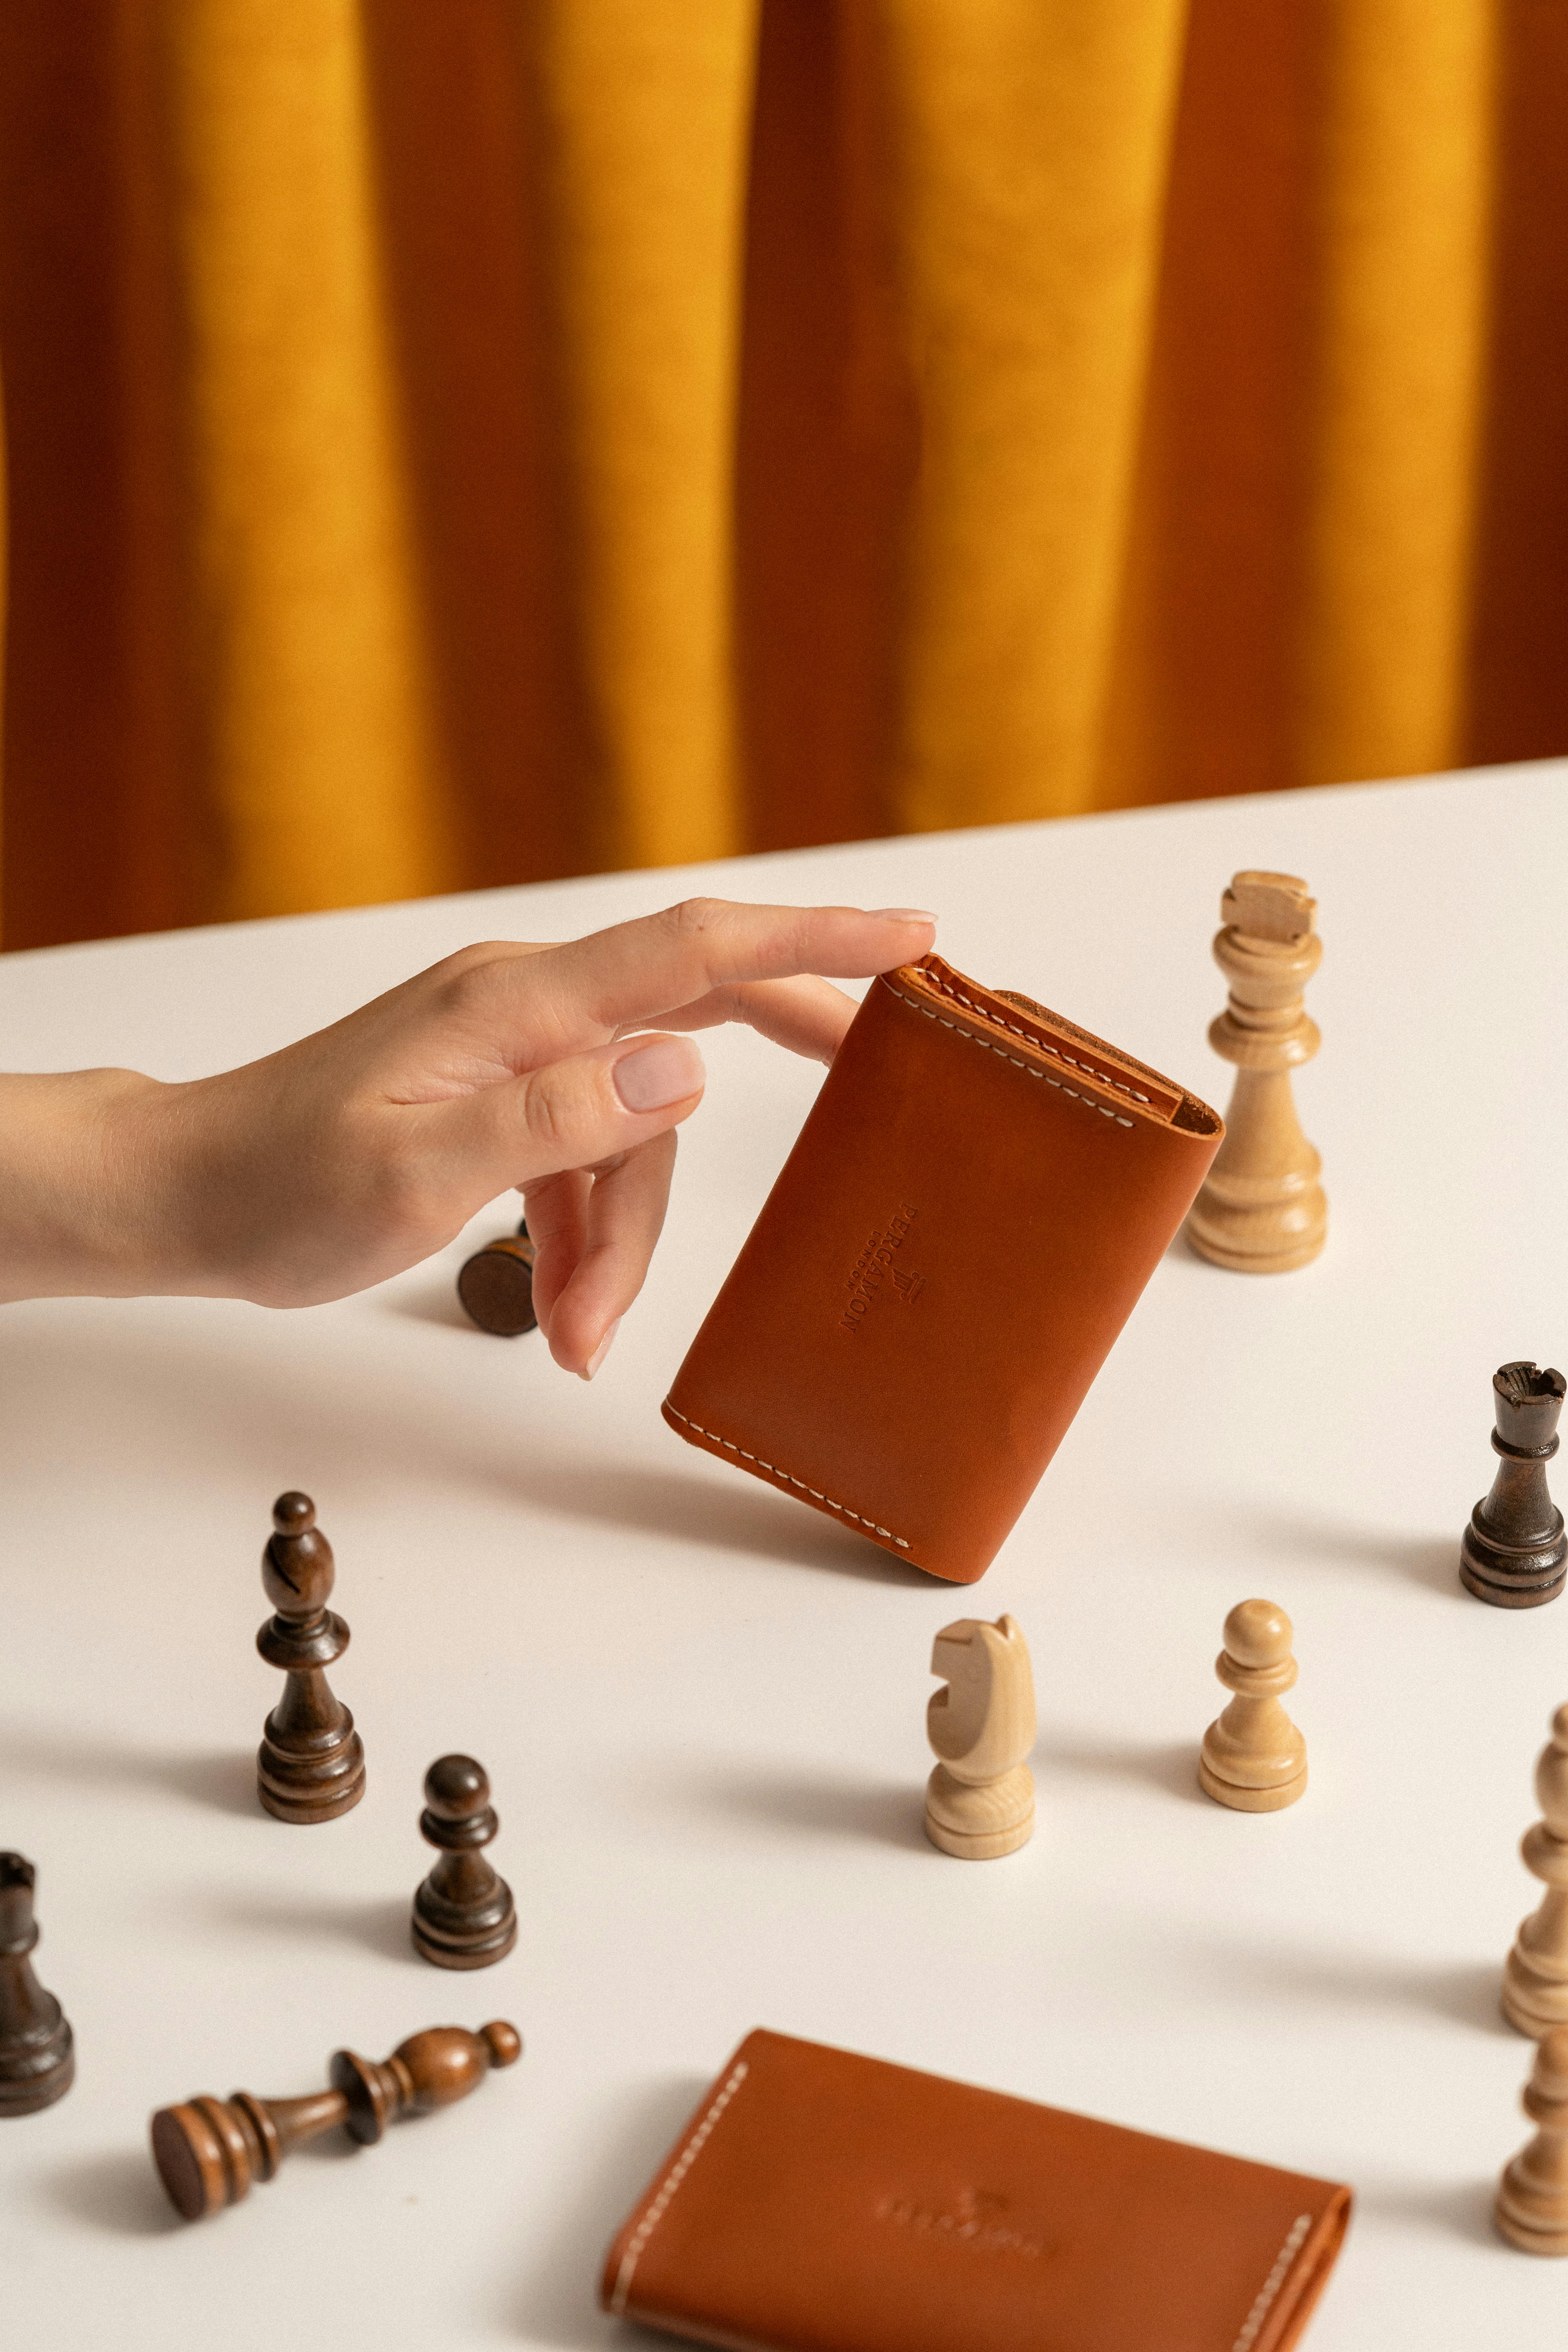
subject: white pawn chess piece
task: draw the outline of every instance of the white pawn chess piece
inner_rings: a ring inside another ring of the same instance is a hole
[[[1026,1759],[1036,1742],[1037,1722],[1031,1664],[1026,1645],[1016,1620],[1005,1614],[994,1623],[968,1618],[943,1628],[933,1643],[931,1671],[943,1678],[945,1686],[931,1696],[927,1709],[927,1736],[940,1760],[928,1780],[925,1816],[927,1836],[942,1851],[962,1858],[992,1858],[1015,1851],[1028,1841],[1034,1827],[1034,1781]]]
[[[1551,1739],[1540,1756],[1535,1773],[1535,1790],[1544,1818],[1529,1829],[1520,1849],[1527,1867],[1548,1889],[1538,1908],[1522,1922],[1506,1963],[1501,2002],[1504,2016],[1519,2031],[1537,2040],[1555,2028],[1568,2027],[1568,1704],[1553,1717]]]
[[[1494,2208],[1494,2221],[1500,2233],[1521,2250],[1539,2255],[1568,2256],[1568,2029],[1558,2028],[1546,2034],[1539,2044],[1531,2079],[1521,2099],[1526,2113],[1539,2126],[1534,2137],[1507,2166],[1500,2181]]]
[[[1254,1599],[1238,1603],[1228,1614],[1224,1628],[1225,1647],[1215,1664],[1215,1675],[1236,1696],[1204,1735],[1198,1774],[1205,1793],[1230,1809],[1258,1811],[1279,1810],[1296,1801],[1307,1787],[1307,1759],[1303,1737],[1279,1702],[1297,1680],[1297,1664],[1291,1654],[1292,1626],[1285,1612],[1268,1601]]]

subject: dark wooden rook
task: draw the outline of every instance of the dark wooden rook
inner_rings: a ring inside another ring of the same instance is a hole
[[[364,1754],[350,1712],[331,1693],[324,1670],[346,1651],[351,1633],[342,1619],[327,1608],[335,1575],[332,1549],[315,1526],[314,1505],[302,1492],[280,1495],[273,1507],[274,1532],[262,1557],[263,1583],[277,1612],[260,1628],[256,1643],[264,1659],[288,1675],[282,1698],[267,1720],[258,1759],[258,1791],[263,1808],[285,1822],[312,1823],[337,1818],[358,1803],[365,1785]]]
[[[270,2180],[292,2149],[339,2126],[361,2146],[378,2142],[388,2121],[449,2105],[466,2096],[490,2069],[510,2066],[521,2055],[522,2042],[513,2025],[498,2020],[473,2032],[456,2027],[431,2028],[403,2042],[385,2063],[371,2062],[346,2049],[333,2054],[329,2071],[332,2088],[294,2099],[265,2100],[240,2090],[225,2101],[205,2095],[154,2113],[150,2126],[153,2158],[165,2190],[184,2218],[195,2221],[241,2200],[254,2182]]]
[[[470,1318],[479,1328],[497,1336],[516,1336],[537,1328],[532,1298],[533,1246],[524,1220],[514,1236],[500,1237],[488,1244],[465,1262],[457,1278],[458,1297]]]
[[[38,1984],[29,1958],[40,1937],[34,1916],[35,1867],[19,1853],[0,1852],[0,2117],[23,2116],[41,2110],[63,2096],[74,2081],[75,2060],[72,2032],[57,1999]]]
[[[488,1966],[508,1955],[517,1940],[517,1922],[511,1893],[481,1850],[494,1836],[499,1825],[484,1769],[469,1757],[452,1753],[435,1761],[425,1780],[426,1809],[420,1818],[420,1832],[428,1843],[443,1850],[440,1859],[416,1892],[410,1927],[415,1948],[431,1963],[447,1969],[469,1969]]]
[[[1562,1513],[1552,1504],[1545,1466],[1558,1450],[1557,1425],[1568,1383],[1556,1369],[1539,1370],[1533,1362],[1519,1361],[1501,1365],[1493,1379],[1496,1427],[1490,1443],[1500,1462],[1489,1494],[1476,1506],[1461,1541],[1460,1577],[1472,1594],[1493,1606],[1533,1608],[1556,1599],[1568,1575],[1568,1543]]]

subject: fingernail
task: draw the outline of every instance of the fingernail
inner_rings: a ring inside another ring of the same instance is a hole
[[[616,1318],[606,1328],[598,1346],[580,1376],[584,1381],[592,1381],[607,1355],[620,1326],[621,1318]]]
[[[614,1084],[623,1106],[635,1113],[657,1110],[701,1090],[706,1072],[697,1046],[685,1038],[662,1038],[618,1060],[614,1066]]]
[[[931,911],[900,908],[887,908],[869,911],[875,919],[935,923],[939,918]]]

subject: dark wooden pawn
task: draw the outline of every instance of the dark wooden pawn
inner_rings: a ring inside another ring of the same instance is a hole
[[[57,1999],[38,1985],[29,1956],[40,1938],[34,1915],[35,1866],[19,1853],[0,1852],[0,2117],[23,2116],[41,2110],[63,2096],[74,2081],[75,2059],[72,2032]]]
[[[525,1221],[520,1223],[516,1235],[501,1237],[488,1244],[465,1262],[456,1280],[458,1298],[472,1321],[479,1328],[497,1336],[516,1336],[535,1328],[538,1322],[532,1301],[532,1274],[535,1252]]]
[[[1461,1541],[1460,1577],[1466,1587],[1479,1599],[1498,1607],[1530,1608],[1555,1600],[1568,1579],[1568,1543],[1563,1515],[1551,1502],[1545,1466],[1559,1449],[1557,1425],[1568,1384],[1557,1369],[1539,1370],[1533,1362],[1517,1361],[1502,1365],[1492,1379],[1496,1428],[1490,1443],[1500,1462],[1489,1494],[1476,1506]]]
[[[273,1508],[274,1531],[262,1558],[263,1584],[277,1611],[258,1633],[257,1645],[264,1659],[288,1675],[281,1701],[268,1717],[258,1758],[258,1789],[261,1805],[279,1820],[306,1824],[331,1820],[353,1808],[364,1791],[364,1754],[350,1712],[332,1694],[324,1672],[348,1647],[351,1633],[343,1620],[326,1607],[336,1576],[331,1548],[315,1526],[314,1505],[302,1492],[279,1496]]]
[[[420,1818],[420,1832],[428,1843],[443,1850],[440,1859],[416,1892],[410,1927],[416,1950],[433,1964],[447,1969],[472,1969],[498,1962],[512,1949],[518,1935],[512,1893],[480,1850],[494,1837],[499,1825],[484,1769],[469,1757],[452,1753],[435,1761],[425,1780],[426,1809]]]
[[[291,2150],[339,2126],[362,2147],[379,2141],[388,2121],[449,2105],[468,2095],[489,2069],[510,2066],[521,2054],[521,2040],[512,2024],[496,2020],[475,2033],[457,2027],[436,2027],[409,2037],[384,2063],[371,2062],[346,2049],[333,2054],[329,2071],[332,2088],[294,2099],[262,2099],[240,2090],[225,2101],[205,2095],[154,2113],[150,2127],[154,2162],[170,2200],[186,2220],[198,2220],[240,2201],[254,2183],[269,2181]]]

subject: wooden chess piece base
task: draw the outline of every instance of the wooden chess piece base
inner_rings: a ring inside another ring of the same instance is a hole
[[[1198,1775],[1203,1790],[1216,1801],[1233,1810],[1263,1812],[1288,1808],[1304,1793],[1309,1779],[1305,1763],[1295,1776],[1267,1786],[1254,1785],[1225,1778],[1211,1766],[1206,1738],[1204,1749],[1200,1754]]]
[[[258,1793],[260,1803],[274,1817],[290,1823],[312,1824],[335,1819],[352,1810],[363,1796],[366,1776],[363,1749],[350,1711],[340,1705],[341,1720],[325,1731],[297,1728],[282,1720],[283,1708],[276,1709],[266,1720],[264,1738],[257,1755]]]
[[[1029,1767],[1020,1764],[985,1784],[976,1785],[957,1780],[945,1765],[938,1764],[928,1779],[924,1822],[928,1838],[943,1852],[965,1860],[994,1858],[1020,1849],[1031,1838],[1035,1823],[1035,1786]]]
[[[518,1924],[510,1888],[480,1857],[451,1856],[440,1886],[437,1884],[438,1866],[416,1891],[411,1919],[411,1939],[421,1957],[435,1965],[452,1969],[474,1969],[496,1963],[511,1952],[517,1941]],[[476,1900],[468,1894],[466,1876],[450,1865],[479,1861],[489,1882]]]
[[[22,2116],[44,2110],[67,2094],[75,2080],[75,2056],[72,2032],[57,1999],[37,1983],[29,1956],[39,1939],[32,1906],[36,1874],[32,1864],[16,1853],[0,1853],[0,2118]]]
[[[1262,1275],[1294,1270],[1315,1261],[1326,1244],[1328,1215],[1326,1196],[1320,1181],[1321,1156],[1297,1131],[1279,1148],[1280,1165],[1264,1175],[1255,1171],[1269,1160],[1272,1128],[1288,1124],[1259,1099],[1266,1084],[1288,1087],[1289,1080],[1242,1071],[1227,1115],[1227,1133],[1238,1132],[1248,1147],[1249,1173],[1235,1170],[1226,1161],[1226,1145],[1222,1144],[1188,1218],[1188,1235],[1198,1255],[1226,1270]],[[1292,1108],[1288,1126],[1297,1127]]]
[[[465,1262],[457,1277],[458,1296],[468,1316],[479,1328],[497,1336],[518,1336],[537,1328],[537,1318],[532,1302],[532,1278],[535,1252],[524,1220],[515,1236],[505,1236],[487,1244]]]
[[[1506,1962],[1500,2006],[1505,2018],[1519,2032],[1537,2041],[1553,2030],[1568,2028],[1568,1960],[1531,1952],[1524,1939],[1531,1921],[1525,1921]]]
[[[1494,2208],[1494,2221],[1500,2232],[1519,2250],[1542,2256],[1568,2256],[1568,2031],[1554,2031],[1541,2042],[1522,2103],[1528,2116],[1539,2126],[1533,2139],[1508,2164],[1500,2181]]]

